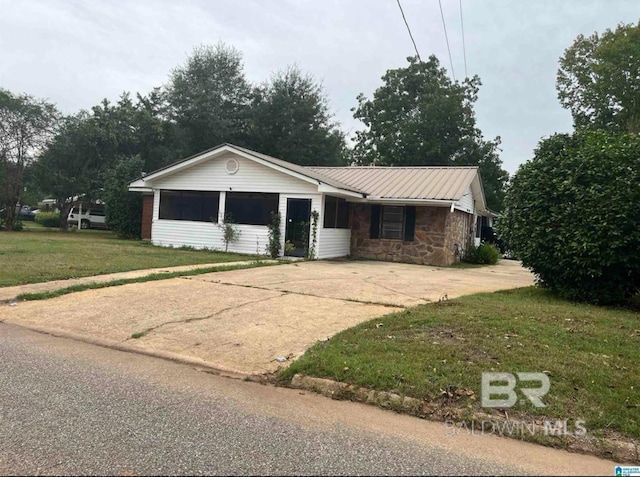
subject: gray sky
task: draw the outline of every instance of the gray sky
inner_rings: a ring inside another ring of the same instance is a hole
[[[295,63],[323,82],[337,119],[351,136],[360,126],[349,110],[355,106],[358,92],[370,97],[387,69],[406,65],[406,58],[414,51],[395,0],[209,0],[130,0],[0,0],[0,86],[17,93],[25,92],[55,102],[66,114],[89,108],[105,97],[115,101],[123,90],[144,93],[165,83],[172,68],[182,63],[195,45],[222,41],[243,51],[247,77],[254,82],[262,82],[274,71]],[[618,22],[636,23],[640,16],[639,0],[462,0],[468,75],[478,74],[483,81],[476,109],[479,127],[487,138],[501,135],[504,166],[511,174],[530,157],[539,139],[552,133],[571,130],[571,117],[556,100],[555,79],[558,59],[576,36],[615,27]],[[400,0],[423,60],[434,52],[451,74],[438,0]],[[442,0],[456,79],[464,77],[464,69],[459,0]]]

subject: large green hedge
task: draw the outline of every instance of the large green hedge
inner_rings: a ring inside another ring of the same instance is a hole
[[[107,226],[114,231],[121,238],[128,238],[139,239],[141,234],[142,194],[128,191],[128,184],[133,180],[141,176],[143,162],[139,156],[121,158],[112,170],[107,173],[103,191],[103,199],[105,203],[106,221]]]
[[[498,225],[500,235],[526,266],[533,270],[541,285],[557,292],[567,298],[599,304],[622,303],[640,291],[640,135],[614,135],[601,131],[555,135],[541,142],[532,160],[522,165],[513,179],[506,196],[504,213]]]
[[[56,212],[38,212],[35,216],[34,221],[39,224],[48,227],[56,228],[60,227],[60,213]]]

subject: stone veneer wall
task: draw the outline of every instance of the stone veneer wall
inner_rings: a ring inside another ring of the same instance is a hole
[[[448,213],[445,236],[446,234],[445,247],[447,255],[450,259],[449,264],[457,262],[458,254],[462,254],[472,242],[472,235],[473,215],[455,209],[453,213]]]
[[[389,261],[441,266],[453,264],[456,260],[456,245],[463,249],[469,243],[470,229],[472,215],[457,210],[452,213],[449,208],[439,207],[416,207],[416,219],[414,240],[410,242],[397,240],[381,239],[369,239],[370,229],[371,204],[352,204],[351,213],[351,256]],[[465,231],[467,236],[465,241]]]

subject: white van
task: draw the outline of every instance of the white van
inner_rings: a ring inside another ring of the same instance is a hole
[[[106,229],[104,204],[82,204],[82,214],[80,214],[80,207],[78,206],[72,208],[68,216],[68,224],[77,226],[79,220],[81,229],[97,228]]]

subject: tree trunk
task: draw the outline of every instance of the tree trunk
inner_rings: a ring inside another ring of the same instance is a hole
[[[7,201],[6,206],[5,215],[4,213],[5,219],[5,226],[8,231],[13,231],[16,221],[17,217],[16,212],[16,207],[18,202],[18,198],[14,198]]]
[[[73,202],[69,203],[63,202],[58,204],[58,208],[60,211],[60,231],[68,231],[69,227],[68,220],[69,213],[74,206]],[[80,218],[78,218],[78,226],[80,226]]]

